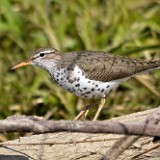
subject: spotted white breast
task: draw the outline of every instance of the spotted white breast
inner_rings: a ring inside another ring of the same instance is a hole
[[[113,89],[118,87],[121,83],[129,79],[130,77],[129,78],[125,78],[108,82],[102,82],[94,80],[88,79],[85,73],[77,66],[75,66],[73,70],[74,71],[69,71],[66,69],[62,68],[58,70],[57,68],[52,70],[52,71],[50,74],[55,82],[77,96],[80,96],[85,98],[104,97]]]

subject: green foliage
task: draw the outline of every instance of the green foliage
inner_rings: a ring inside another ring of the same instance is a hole
[[[133,0],[104,0],[100,1],[96,0],[67,0],[24,0],[1,0],[0,3],[0,118],[3,119],[9,115],[20,114],[45,116],[45,118],[64,119],[72,119],[86,103],[86,102],[65,91],[51,81],[48,74],[40,68],[30,67],[19,69],[14,72],[9,72],[8,69],[13,65],[31,56],[33,51],[41,47],[51,46],[65,52],[75,50],[101,50],[111,52],[118,55],[123,55],[135,58],[150,59],[160,59],[159,51],[160,47],[160,3],[156,0]],[[156,71],[155,73],[149,74],[140,78],[133,79],[127,82],[116,91],[109,96],[100,119],[106,119],[114,116],[118,116],[158,106],[160,103],[160,72]],[[90,119],[93,116],[89,115]]]

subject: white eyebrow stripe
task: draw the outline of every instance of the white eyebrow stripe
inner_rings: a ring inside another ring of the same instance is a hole
[[[42,53],[53,53],[53,50],[45,50],[47,51],[43,51],[39,52],[39,54]]]

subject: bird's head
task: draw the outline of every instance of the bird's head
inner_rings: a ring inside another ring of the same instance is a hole
[[[57,50],[53,48],[41,48],[39,49],[34,53],[32,57],[27,60],[20,63],[12,67],[11,70],[15,69],[29,65],[34,65],[39,66],[47,70],[49,70],[51,67],[56,65],[56,61],[57,62],[59,61],[61,57],[58,50]]]

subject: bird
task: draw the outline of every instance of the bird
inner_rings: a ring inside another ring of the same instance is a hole
[[[30,58],[12,67],[11,70],[30,65],[38,66],[46,70],[50,75],[53,80],[60,86],[77,96],[85,98],[100,98],[99,106],[95,115],[93,121],[97,120],[104,105],[107,96],[110,92],[129,79],[139,74],[145,73],[150,71],[155,70],[160,68],[160,60],[149,60],[135,59],[122,56],[113,55],[104,51],[74,51],[63,53],[54,48],[47,48],[41,48],[36,50]],[[79,113],[74,120],[78,120],[82,115],[86,113],[89,107],[87,107]]]

